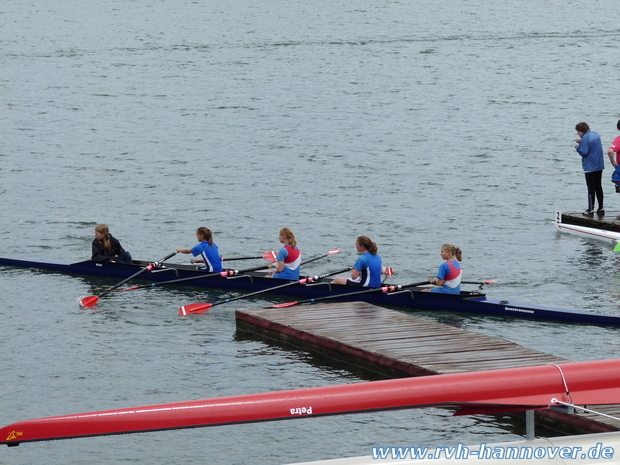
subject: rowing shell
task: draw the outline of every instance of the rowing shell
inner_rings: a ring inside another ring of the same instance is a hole
[[[595,239],[610,242],[613,244],[620,242],[620,233],[618,232],[610,231],[594,228],[563,223],[554,222],[556,229],[561,232],[568,233],[582,237],[591,239]]]
[[[11,424],[0,429],[0,443],[12,446],[27,442],[187,428],[324,416],[386,410],[428,407],[459,407],[457,414],[480,414],[543,409],[564,403],[576,405],[620,404],[620,359],[588,362],[581,362],[397,379],[293,390],[133,407],[27,420]]]
[[[275,295],[297,300],[322,299],[330,295],[339,296],[337,301],[364,301],[373,305],[399,307],[410,310],[453,312],[580,324],[589,324],[620,327],[620,315],[567,309],[487,297],[485,293],[474,291],[463,291],[458,295],[422,292],[422,288],[412,288],[394,292],[376,292],[359,295],[359,287],[333,284],[326,278],[311,284],[300,284],[271,291]],[[42,261],[4,258],[0,258],[0,266],[40,269],[69,274],[124,279],[132,275],[142,267],[148,266],[149,262],[135,260],[133,265],[108,263],[99,264],[89,260],[75,263],[54,261]],[[193,286],[234,291],[254,292],[274,288],[275,279],[265,277],[265,273],[253,272],[237,276],[227,277],[220,276],[189,281]],[[145,272],[141,276],[156,283],[170,280],[197,277],[204,273],[191,266],[168,263],[161,267]],[[351,293],[350,298],[342,295],[347,293]]]

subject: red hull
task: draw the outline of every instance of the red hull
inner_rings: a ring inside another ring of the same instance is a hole
[[[467,413],[482,413],[494,411],[510,411],[547,408],[553,398],[578,405],[596,405],[620,403],[620,359],[612,360],[551,365],[370,382],[202,400],[171,403],[44,418],[17,422],[0,429],[0,444],[14,445],[25,442],[218,425],[382,410],[437,406],[463,407]]]

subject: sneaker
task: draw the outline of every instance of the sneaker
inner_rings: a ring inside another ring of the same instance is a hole
[[[605,210],[601,208],[602,209],[598,209],[596,213],[598,214],[596,215],[600,217],[605,216]]]
[[[594,215],[593,211],[591,210],[587,210],[583,212],[582,215],[586,217],[593,217]]]

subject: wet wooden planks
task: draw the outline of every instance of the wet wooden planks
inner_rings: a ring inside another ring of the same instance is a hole
[[[256,308],[237,310],[236,316],[238,326],[245,330],[320,350],[321,346],[329,350],[329,355],[334,355],[334,350],[349,354],[354,352],[363,366],[373,368],[368,362],[383,364],[387,360],[398,360],[401,372],[406,375],[439,374],[517,367],[563,362],[567,360],[527,348],[508,341],[476,333],[362,302],[352,302],[280,308]]]
[[[564,363],[568,360],[528,348],[506,340],[484,335],[362,302],[349,302],[278,308],[249,308],[236,311],[237,327],[242,330],[290,343],[376,371],[390,377],[432,375],[530,366],[553,363]],[[549,410],[543,410],[537,414],[545,418],[546,424],[560,422],[571,426],[565,431],[607,431],[620,429],[620,422],[591,414],[572,416]],[[595,409],[609,415],[620,416],[620,409],[617,405]]]
[[[574,213],[561,213],[561,219],[562,223],[570,224],[611,231],[620,232],[620,211],[606,211],[605,216],[599,216],[595,214],[592,218],[583,216],[582,212]]]

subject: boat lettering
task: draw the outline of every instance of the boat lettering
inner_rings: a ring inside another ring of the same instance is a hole
[[[529,313],[533,314],[535,312],[532,310],[524,309],[512,307],[505,307],[505,310],[508,311],[525,313]]]
[[[11,431],[6,439],[7,441],[12,440],[14,440],[21,436],[23,436],[23,432],[18,432],[14,430],[12,431]]]
[[[302,407],[300,408],[294,408],[290,409],[291,416],[292,415],[302,415],[306,414],[307,415],[311,415],[312,413],[312,407]]]

